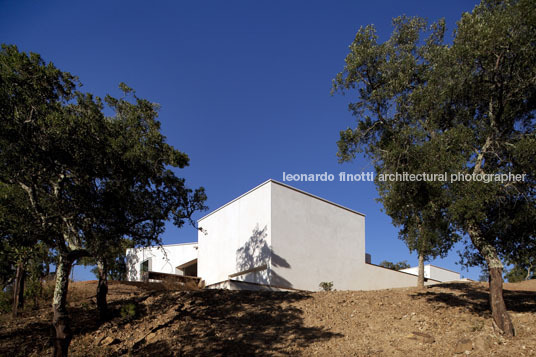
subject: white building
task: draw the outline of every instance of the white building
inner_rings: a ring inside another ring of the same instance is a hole
[[[318,290],[320,282],[333,282],[333,287],[338,290],[368,290],[415,286],[418,278],[411,272],[396,271],[370,264],[370,256],[365,254],[365,215],[274,180],[267,181],[198,220],[198,243],[171,245],[127,250],[129,280],[141,280],[140,272],[145,270],[174,274],[199,276],[208,287],[244,289],[287,289]],[[445,276],[435,274],[433,269],[429,270],[428,283],[442,282]],[[452,280],[451,275],[447,275],[447,280]]]
[[[460,273],[443,268],[428,264],[424,266],[424,278],[429,279],[438,280],[442,282],[451,281],[456,281],[461,280]],[[412,267],[410,268],[400,270],[413,275],[418,275],[418,267]]]
[[[197,243],[185,243],[183,244],[172,244],[159,247],[154,247],[127,249],[127,279],[130,281],[138,281],[142,280],[142,272],[154,271],[162,273],[183,275],[192,276],[197,276],[197,267],[198,247]]]

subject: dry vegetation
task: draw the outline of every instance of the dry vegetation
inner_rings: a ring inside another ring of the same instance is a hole
[[[73,356],[142,355],[181,356],[259,355],[348,356],[443,356],[458,353],[479,356],[536,356],[536,280],[515,284],[506,284],[505,298],[517,330],[517,336],[510,340],[494,334],[488,309],[488,297],[485,283],[453,283],[429,287],[422,291],[412,288],[365,292],[351,292],[343,291],[310,293],[203,290],[180,291],[168,285],[135,283],[111,283],[109,298],[114,314],[113,320],[99,326],[95,320],[95,282],[72,283],[69,303],[75,334],[70,350]],[[19,321],[13,321],[7,316],[2,316],[0,338],[0,355],[40,356],[51,354],[49,338],[51,313],[48,308],[27,312]]]

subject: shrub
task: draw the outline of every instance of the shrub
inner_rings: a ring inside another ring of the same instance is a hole
[[[0,290],[0,313],[7,313],[11,312],[13,300],[13,292],[10,286],[4,290]]]
[[[28,307],[30,301],[33,303],[33,308],[35,309],[39,308],[40,304],[40,300],[50,300],[46,298],[51,298],[51,296],[44,296],[45,292],[42,281],[33,277],[29,277],[26,281],[24,289],[24,295],[26,303],[26,307]]]
[[[333,282],[321,282],[319,285],[320,288],[324,291],[332,291],[333,289]]]
[[[137,314],[137,309],[135,304],[133,303],[128,303],[121,306],[120,313],[121,318],[125,320],[131,320],[135,318]]]

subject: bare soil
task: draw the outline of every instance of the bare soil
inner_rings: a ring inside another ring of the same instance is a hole
[[[69,303],[74,335],[70,349],[71,356],[117,356],[122,355],[145,356],[155,355],[164,356],[280,356],[284,355],[319,356],[450,356],[454,355],[495,356],[536,356],[536,280],[513,284],[505,284],[505,299],[516,329],[516,338],[505,339],[494,331],[488,308],[487,283],[455,283],[436,285],[420,290],[413,288],[363,292],[345,291],[305,293],[299,292],[259,292],[212,290],[182,291],[160,284],[114,282],[110,284],[109,300],[113,315],[111,320],[103,324],[97,322],[95,300],[96,282],[81,282],[71,284]],[[0,356],[36,356],[51,355],[50,330],[51,313],[48,308],[23,313],[23,317],[13,322],[8,315],[0,316]]]

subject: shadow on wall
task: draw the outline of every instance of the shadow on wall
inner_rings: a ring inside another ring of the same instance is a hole
[[[170,273],[174,273],[175,269],[168,256],[167,250],[161,245],[157,245],[155,246],[143,246],[131,249],[127,255],[127,280],[132,281],[138,281],[142,280],[141,263],[148,260],[148,270],[152,271],[155,270],[159,272]],[[155,253],[155,249],[161,252],[162,257]],[[142,253],[142,258],[137,254]],[[156,263],[156,267],[152,265]]]
[[[266,241],[268,234],[268,229],[266,224],[261,230],[258,223],[253,230],[252,234],[244,245],[236,251],[236,266],[237,272],[244,272],[264,266],[267,266],[271,263],[275,267],[290,268],[290,264],[283,258],[275,253]],[[237,280],[241,280],[255,283],[272,285],[279,287],[291,288],[292,284],[287,280],[277,274],[272,270],[265,269],[263,270],[250,272],[237,276]]]

